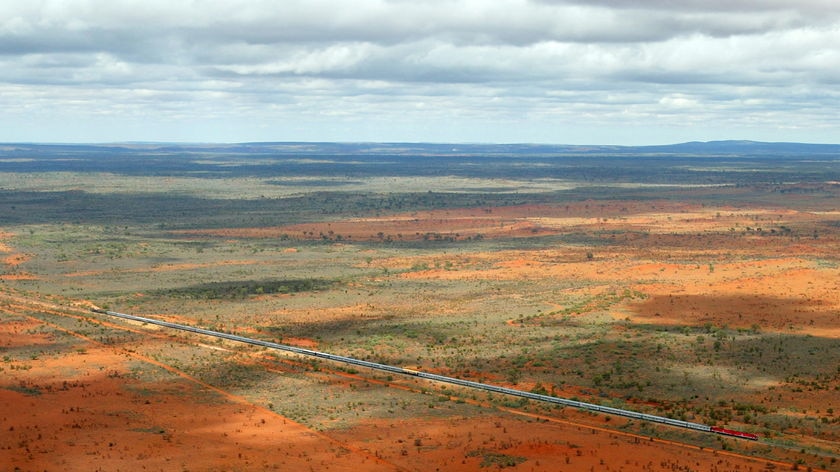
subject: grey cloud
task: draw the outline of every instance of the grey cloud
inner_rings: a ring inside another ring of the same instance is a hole
[[[9,8],[0,23],[0,48],[6,54],[54,51],[112,51],[139,56],[155,54],[162,39],[207,47],[238,41],[250,45],[313,44],[339,42],[368,42],[385,46],[433,38],[459,45],[492,44],[528,45],[545,41],[606,43],[658,41],[692,32],[717,35],[755,32],[784,26],[792,21],[777,13],[745,12],[741,14],[693,13],[675,16],[672,12],[613,9],[585,4],[537,4],[518,0],[502,0],[494,2],[404,2],[360,1],[347,8],[346,3],[326,0],[290,1],[282,2],[191,2],[147,2],[31,2],[44,5],[56,3],[77,6],[58,9]]]
[[[819,103],[836,103],[840,58],[840,3],[832,1],[737,1],[595,0],[591,1],[509,0],[362,0],[351,2],[335,0],[126,1],[84,0],[10,0],[0,4],[0,93],[13,93],[0,102],[14,111],[26,109],[12,97],[74,110],[108,110],[116,115],[145,116],[157,113],[172,120],[211,116],[310,117],[316,121],[328,116],[340,122],[363,121],[373,115],[389,117],[457,116],[500,121],[519,119],[576,120],[604,123],[628,119],[658,120],[690,109],[696,119],[736,120],[734,112],[756,114],[771,123],[782,121],[771,110],[796,110],[824,120]]]
[[[193,8],[159,2],[144,2],[135,20],[119,2],[60,2],[80,5],[78,11],[68,8],[37,13],[31,8],[18,9],[27,15],[10,16],[0,29],[0,54],[7,56],[41,56],[44,69],[86,52],[91,54],[91,64],[111,65],[110,76],[119,77],[115,64],[137,65],[135,80],[152,80],[162,68],[181,69],[184,78],[202,74],[248,76],[301,76],[412,81],[471,82],[564,78],[582,73],[600,77],[646,77],[655,82],[658,74],[666,83],[692,69],[707,77],[726,74],[767,57],[756,42],[764,42],[768,33],[800,30],[788,28],[790,14],[769,9],[760,12],[724,14],[725,10],[698,12],[699,4],[688,3],[689,8],[674,16],[673,11],[646,11],[663,5],[656,1],[638,2],[597,2],[585,6],[559,2],[538,4],[512,0],[496,2],[402,2],[362,1],[352,9],[336,7],[336,2],[312,1],[266,2],[195,2]],[[783,46],[789,56],[814,55],[814,48],[830,58],[836,55],[836,42],[795,48]],[[713,38],[748,38],[727,44]],[[726,63],[733,50],[738,51],[737,63]],[[836,28],[820,33],[836,37]],[[81,80],[92,75],[77,71]],[[25,69],[38,69],[32,60]],[[798,60],[802,71],[810,66]]]
[[[840,12],[840,6],[833,0],[740,0],[736,1],[728,0],[581,0],[531,0],[535,3],[552,5],[575,4],[593,5],[602,7],[624,9],[641,9],[659,11],[674,11],[727,12],[749,12],[790,10],[806,12],[817,14],[827,12]]]

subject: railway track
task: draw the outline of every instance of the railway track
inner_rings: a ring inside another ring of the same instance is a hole
[[[400,375],[411,376],[433,381],[510,396],[570,407],[582,410],[608,414],[675,427],[751,440],[759,440],[758,436],[751,433],[717,427],[634,411],[530,392],[489,384],[461,379],[379,363],[266,341],[190,326],[96,308],[90,308],[94,312],[110,316],[194,333],[293,353]]]

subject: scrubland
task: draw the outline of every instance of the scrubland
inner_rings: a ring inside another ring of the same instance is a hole
[[[9,172],[1,173],[5,218],[0,236],[0,348],[2,354],[0,462],[22,469],[129,469],[139,461],[150,470],[307,470],[715,470],[840,469],[840,187],[832,177],[836,164],[797,182],[726,180],[726,163],[715,162],[713,175],[669,185],[637,178],[598,183],[517,175],[434,178],[414,175],[314,174],[241,176],[172,176],[170,194],[165,181],[130,174],[73,173],[74,188],[45,188],[43,182],[67,182],[53,173]],[[95,306],[363,359],[755,433],[762,439],[752,442],[681,430],[470,391],[117,320],[88,311]],[[219,199],[226,185],[237,193]]]

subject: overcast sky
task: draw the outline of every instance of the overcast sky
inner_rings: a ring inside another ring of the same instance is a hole
[[[663,144],[694,140],[741,139],[840,143],[840,0],[263,0],[1,0],[0,5],[0,142],[186,141],[191,142],[296,141],[520,142],[586,144]]]

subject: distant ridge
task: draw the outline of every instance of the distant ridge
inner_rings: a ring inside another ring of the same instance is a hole
[[[764,142],[744,140],[696,141],[665,145],[627,146],[617,145],[579,145],[515,143],[511,144],[457,143],[322,142],[268,142],[210,143],[125,142],[93,144],[27,143],[14,143],[0,144],[0,154],[6,155],[41,150],[58,151],[70,154],[82,152],[89,153],[111,153],[144,151],[158,153],[186,153],[219,152],[265,154],[373,155],[383,154],[455,156],[462,155],[646,155],[668,154],[707,156],[776,156],[807,155],[840,156],[840,144],[828,144],[785,142]]]
[[[705,142],[695,141],[677,144],[660,146],[642,146],[635,149],[660,150],[667,152],[692,153],[710,153],[714,154],[725,153],[749,154],[780,153],[800,153],[817,154],[836,153],[840,152],[840,144],[827,144],[784,142],[764,142],[744,140],[724,140],[722,141],[711,141]]]

